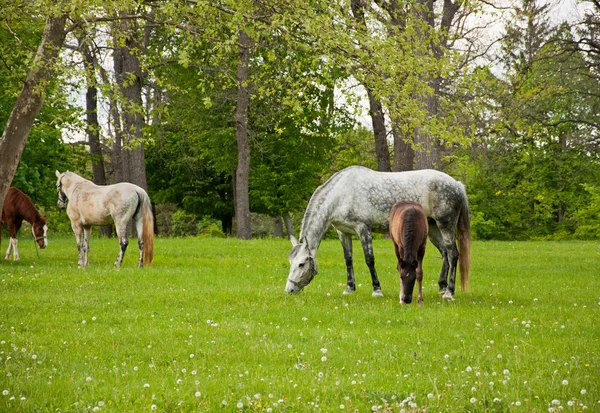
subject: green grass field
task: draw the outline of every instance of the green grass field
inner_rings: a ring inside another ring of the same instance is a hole
[[[323,241],[318,256],[320,273],[301,295],[290,296],[283,292],[289,267],[286,259],[292,245],[283,240],[187,239],[156,239],[154,267],[142,270],[135,268],[138,247],[133,241],[120,271],[111,267],[119,248],[116,240],[92,239],[89,269],[78,269],[74,238],[50,239],[50,246],[37,259],[32,241],[23,236],[20,247],[21,262],[0,262],[0,411],[84,412],[205,411],[402,411],[413,412],[430,411],[600,411],[600,244],[591,242],[475,242],[472,251],[471,292],[457,292],[455,302],[442,302],[436,290],[441,261],[437,252],[430,244],[425,258],[424,307],[399,305],[399,286],[391,240],[375,240],[376,262],[385,299],[372,298],[370,280],[359,243],[355,242],[356,294],[344,297],[345,267],[339,241]]]

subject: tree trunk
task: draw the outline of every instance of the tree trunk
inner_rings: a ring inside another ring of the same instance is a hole
[[[292,223],[291,218],[288,212],[284,212],[282,216],[283,218],[288,236],[292,236],[296,237],[295,231]]]
[[[49,17],[46,21],[41,41],[33,61],[30,71],[18,96],[8,120],[0,141],[0,217],[3,209],[5,196],[12,181],[32,126],[42,107],[47,83],[52,75],[53,67],[61,49],[66,36],[65,27],[67,16],[63,15],[55,17]]]
[[[385,126],[385,121],[382,104],[373,94],[367,86],[367,91],[369,102],[369,113],[371,117],[375,142],[377,165],[378,171],[389,172],[390,170],[390,160],[389,149],[387,139],[387,134]]]
[[[410,143],[403,139],[402,133],[398,129],[396,126],[392,126],[392,131],[394,138],[394,160],[393,162],[392,171],[397,172],[406,171],[410,171],[414,169],[414,160],[415,156],[414,151]]]
[[[98,121],[97,104],[97,97],[98,93],[95,72],[95,59],[92,51],[87,44],[80,42],[80,47],[84,56],[87,86],[86,95],[86,129],[91,158],[93,177],[93,182],[98,185],[107,185],[102,150],[100,140],[100,126]],[[112,225],[105,225],[100,227],[100,235],[109,238],[112,236]]]
[[[274,228],[273,233],[273,237],[278,238],[284,238],[283,231],[283,225],[282,220],[280,216],[274,216],[273,219]]]
[[[142,47],[140,40],[141,34],[136,20],[128,19],[123,19],[120,24],[120,34],[125,36],[123,42],[116,41],[116,47],[115,60],[121,60],[115,62],[115,67],[121,70],[115,73],[117,82],[123,96],[122,107],[122,124],[125,140],[127,156],[122,156],[122,160],[127,159],[127,168],[123,165],[124,175],[128,175],[128,181],[137,185],[147,190],[147,181],[143,140],[143,122],[144,124],[142,93],[142,74],[139,57]],[[122,13],[122,17],[128,17],[127,13]]]
[[[417,32],[421,44],[429,45],[433,58],[437,62],[444,56],[448,43],[448,34],[455,16],[460,7],[460,1],[444,0],[440,22],[440,27],[436,29],[435,25],[434,0],[417,0],[416,16],[423,22],[423,26]],[[420,147],[415,155],[416,169],[431,169],[440,168],[440,144],[437,138],[426,133],[421,128],[415,128],[415,143]],[[428,83],[431,90],[429,95],[419,97],[427,114],[428,119],[435,118],[438,113],[438,98],[440,91],[441,81],[438,73],[432,73],[422,81]]]
[[[371,89],[367,84],[363,82],[369,99],[369,112],[372,122],[375,144],[377,164],[378,171],[390,172],[390,161],[389,148],[387,142],[387,135],[385,125],[385,121],[382,104],[379,99],[376,98]],[[363,0],[351,0],[351,9],[355,22],[360,29],[365,32],[367,31],[364,9],[367,3]]]
[[[250,40],[245,31],[240,30],[239,35],[239,59],[237,71],[237,75],[238,93],[235,118],[236,120],[236,133],[238,153],[238,164],[236,172],[235,187],[235,212],[237,228],[237,238],[244,239],[251,239],[251,228],[249,204],[249,183],[250,161],[250,152],[248,134],[248,118],[249,96],[248,88],[250,48]]]

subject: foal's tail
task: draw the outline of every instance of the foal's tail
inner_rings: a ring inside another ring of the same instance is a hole
[[[153,258],[154,244],[154,221],[152,211],[151,203],[150,199],[145,191],[139,191],[140,198],[141,202],[140,207],[142,215],[143,229],[143,247],[144,265],[151,266]]]
[[[459,259],[460,278],[462,291],[468,291],[469,287],[470,255],[471,239],[470,222],[468,202],[466,192],[464,192],[464,197],[458,221],[458,237]]]

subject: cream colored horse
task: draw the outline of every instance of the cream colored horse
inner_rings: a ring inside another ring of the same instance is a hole
[[[104,225],[115,224],[117,234],[120,244],[120,252],[115,262],[115,267],[120,267],[128,245],[127,230],[127,223],[133,218],[136,227],[140,252],[138,265],[142,268],[144,264],[151,265],[153,257],[154,241],[154,223],[150,200],[146,192],[138,186],[133,184],[124,182],[105,186],[100,186],[70,171],[62,173],[56,171],[57,180],[58,204],[60,208],[66,208],[76,237],[79,255],[79,266],[84,267],[88,265],[89,242],[92,225]]]

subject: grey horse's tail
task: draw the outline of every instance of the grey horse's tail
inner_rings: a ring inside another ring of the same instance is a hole
[[[154,221],[152,211],[151,203],[150,199],[145,191],[141,190],[138,194],[140,198],[140,203],[139,207],[142,213],[143,233],[143,249],[144,265],[151,266],[153,258],[154,246]]]
[[[466,192],[463,192],[464,196],[457,225],[458,233],[459,264],[461,287],[461,291],[468,291],[469,287],[470,258],[471,240],[470,222],[468,202]]]

